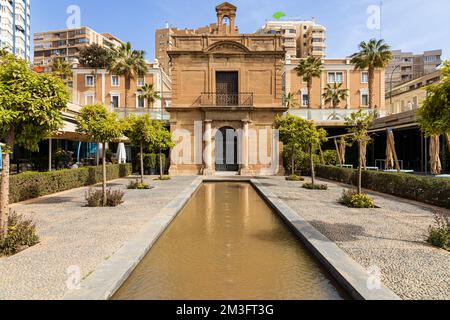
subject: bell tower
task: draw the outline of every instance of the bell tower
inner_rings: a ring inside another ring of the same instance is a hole
[[[217,34],[224,34],[229,35],[238,33],[238,29],[236,26],[235,22],[237,7],[227,2],[224,2],[216,7],[217,17]]]

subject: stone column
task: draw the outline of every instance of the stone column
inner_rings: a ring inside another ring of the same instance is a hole
[[[212,120],[205,120],[205,133],[204,137],[205,142],[204,159],[205,165],[203,174],[206,175],[212,175],[214,174],[214,170],[212,160],[213,159],[212,152],[213,148],[212,147]]]
[[[243,134],[242,149],[243,147],[242,154],[241,175],[244,176],[248,176],[252,175],[252,173],[249,167],[249,130],[250,120],[246,119],[247,120],[243,120]]]

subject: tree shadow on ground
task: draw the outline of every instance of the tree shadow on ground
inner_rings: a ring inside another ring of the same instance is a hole
[[[317,220],[309,221],[310,224],[324,235],[330,240],[340,242],[352,242],[357,241],[363,236],[367,236],[365,232],[365,228],[360,226],[346,223],[329,223],[322,221]]]
[[[42,199],[34,201],[26,205],[46,204],[57,204],[71,202],[79,202],[79,198],[75,197],[50,197]]]

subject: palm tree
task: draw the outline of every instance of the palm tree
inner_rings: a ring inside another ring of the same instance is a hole
[[[147,100],[147,105],[149,112],[150,110],[150,106],[154,107],[153,106],[154,102],[156,102],[156,100],[160,100],[161,98],[156,91],[153,84],[143,84],[145,85],[138,89],[138,91],[141,95],[141,97]]]
[[[284,97],[284,105],[289,109],[297,107],[299,105],[297,101],[296,100],[295,94],[291,93],[287,93]]]
[[[310,57],[301,60],[295,70],[300,78],[307,83],[308,95],[308,108],[311,108],[311,96],[313,81],[314,78],[320,78],[322,74],[323,67],[321,59],[316,57]]]
[[[341,102],[342,101],[346,100],[348,96],[348,89],[346,89],[342,88],[342,84],[340,83],[336,83],[332,84],[327,84],[324,91],[323,97],[324,101],[326,104],[330,104],[333,109],[338,107]]]
[[[109,65],[111,61],[111,50],[101,46],[97,44],[92,44],[80,50],[79,57],[79,61],[82,66],[89,68],[94,69],[95,87],[97,86],[97,77],[99,69],[106,69]]]
[[[73,73],[71,66],[64,58],[59,57],[53,59],[51,64],[52,74],[64,80],[68,79],[72,79]]]
[[[121,45],[121,47],[113,49],[111,62],[109,66],[109,71],[117,76],[121,76],[125,77],[125,116],[127,112],[128,102],[128,95],[129,93],[131,80],[137,77],[143,77],[147,73],[148,69],[147,64],[144,57],[144,51],[138,50],[133,50],[130,42]]]
[[[391,47],[382,40],[371,39],[369,42],[360,42],[359,47],[360,51],[356,53],[351,56],[351,63],[355,65],[355,70],[368,70],[369,79],[368,83],[369,89],[369,108],[373,108],[373,104],[374,90],[373,90],[375,79],[375,70],[378,69],[385,68],[391,61],[393,56],[391,50],[390,52]]]

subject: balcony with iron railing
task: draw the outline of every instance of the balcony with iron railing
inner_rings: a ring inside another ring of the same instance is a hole
[[[199,99],[198,104],[202,107],[253,107],[254,93],[232,93],[234,94],[226,93],[209,92],[205,93],[202,93]]]

